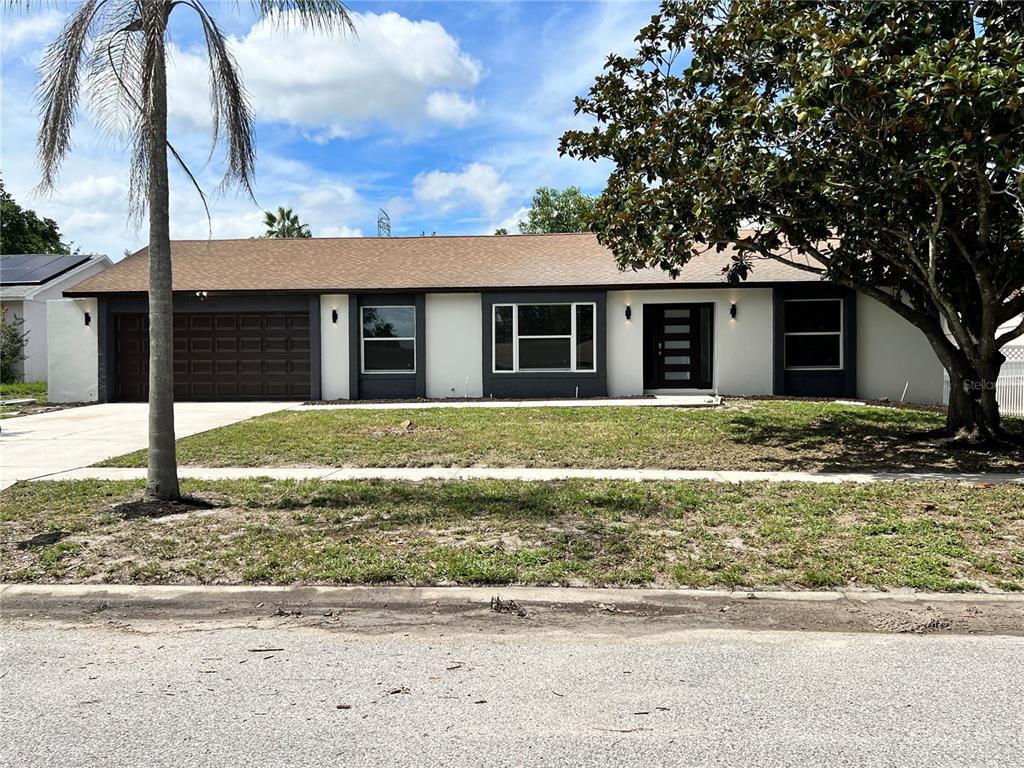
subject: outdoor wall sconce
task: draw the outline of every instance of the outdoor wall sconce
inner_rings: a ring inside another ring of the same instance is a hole
[[[84,314],[84,322],[85,326],[89,326],[91,323],[91,316],[90,314],[87,310]]]
[[[730,310],[730,315],[732,319],[736,319],[737,315],[737,303],[731,303]]]
[[[196,291],[195,293],[196,297],[198,297],[200,301],[204,301],[207,297],[208,294],[207,291]]]
[[[625,318],[628,322],[630,320],[632,315],[631,306],[627,304],[625,308]]]
[[[338,311],[335,307],[332,310],[332,323],[337,324],[338,320]]]

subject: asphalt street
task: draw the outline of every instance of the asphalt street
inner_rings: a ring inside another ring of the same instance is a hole
[[[8,620],[0,624],[0,764],[14,768],[97,766],[435,766],[1008,766],[1024,755],[1024,638],[1001,636],[925,636],[720,630],[669,631],[631,637],[589,629],[537,631],[509,619],[500,632],[448,626],[406,632],[372,633],[308,626],[253,627],[211,622],[185,627],[170,621],[144,623]]]

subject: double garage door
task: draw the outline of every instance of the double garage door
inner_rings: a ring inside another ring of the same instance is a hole
[[[174,391],[176,400],[244,400],[309,399],[311,390],[310,326],[308,313],[176,313],[174,320]],[[115,359],[116,399],[120,401],[144,401],[148,399],[148,316],[143,314],[116,314],[114,318],[116,355]]]

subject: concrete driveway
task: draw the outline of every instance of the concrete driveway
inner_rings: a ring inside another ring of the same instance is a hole
[[[64,471],[88,466],[108,458],[147,447],[148,403],[108,403],[2,420],[0,424],[0,490],[17,481],[41,477]],[[179,438],[287,408],[295,407],[295,403],[257,402],[232,402],[228,403],[175,403],[176,434]]]

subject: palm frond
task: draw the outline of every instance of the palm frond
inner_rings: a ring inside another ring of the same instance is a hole
[[[252,5],[260,18],[284,25],[294,24],[298,26],[322,32],[342,31],[357,36],[356,30],[351,13],[345,4],[336,0],[253,0]]]
[[[57,173],[70,145],[71,131],[75,122],[81,84],[81,68],[86,55],[93,23],[99,10],[106,4],[107,0],[86,0],[68,21],[57,40],[48,47],[40,65],[41,79],[36,96],[40,114],[40,128],[37,139],[39,161],[41,172],[40,189],[47,190],[54,188]]]
[[[154,89],[154,78],[158,71],[164,72],[166,58],[166,17],[161,18],[161,14],[154,4],[140,2],[141,57],[139,64],[137,88],[139,129],[132,133],[129,190],[129,209],[136,221],[140,219],[146,208],[150,179],[150,160],[154,151],[148,126],[153,125],[153,112],[158,100],[166,97],[159,87]]]
[[[143,40],[138,0],[111,0],[103,25],[93,44],[88,84],[90,101],[95,121],[99,127],[112,137],[130,136],[139,129],[140,97],[137,91],[143,58]]]
[[[227,161],[223,185],[238,184],[251,198],[256,155],[253,116],[247,94],[241,80],[236,60],[228,49],[226,37],[200,0],[189,0],[186,4],[193,8],[200,19],[209,58],[210,96],[212,127],[212,151],[223,136],[226,143]]]

